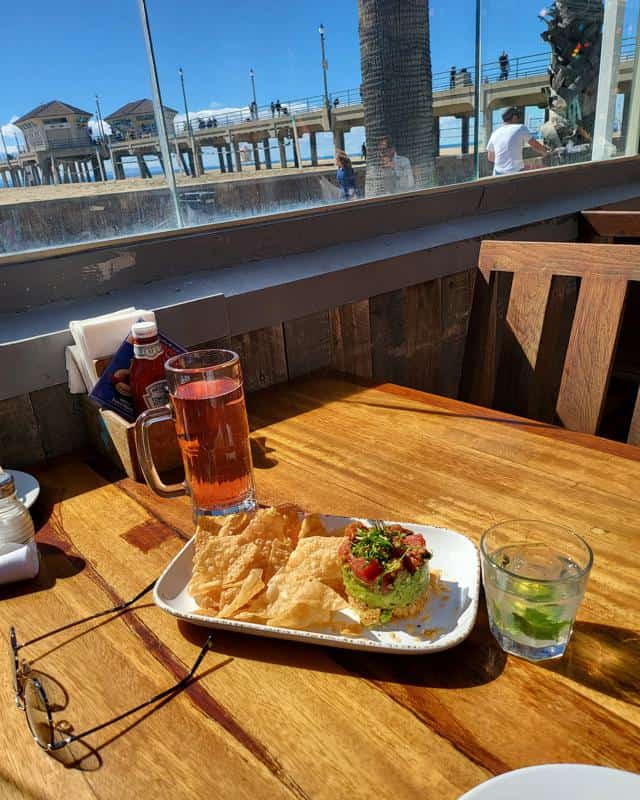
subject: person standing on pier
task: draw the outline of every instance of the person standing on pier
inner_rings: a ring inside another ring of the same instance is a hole
[[[337,169],[336,175],[336,179],[341,189],[341,195],[342,199],[347,200],[351,199],[357,196],[356,182],[356,178],[352,163],[346,152],[340,150],[336,151],[335,161]]]
[[[502,116],[504,124],[493,132],[487,143],[487,160],[494,165],[493,176],[520,172],[524,169],[523,150],[527,145],[540,155],[546,155],[549,151],[544,145],[536,140],[524,123],[523,116],[519,108],[511,107],[504,112]]]
[[[410,161],[407,157],[399,155],[396,151],[390,136],[382,136],[378,143],[378,148],[381,165],[386,174],[385,181],[388,193],[407,191],[415,186],[415,180]]]
[[[450,70],[450,89],[454,89],[456,85],[456,67],[452,66]]]
[[[499,80],[507,80],[509,73],[509,59],[507,54],[504,50],[499,58],[499,62],[500,72]]]
[[[271,100],[270,106],[272,117],[273,119],[275,116],[275,103],[272,101]]]

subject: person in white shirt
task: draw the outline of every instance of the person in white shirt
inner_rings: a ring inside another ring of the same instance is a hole
[[[492,133],[487,144],[487,155],[489,162],[494,164],[493,176],[519,172],[524,169],[523,154],[523,148],[527,145],[543,156],[550,151],[534,138],[529,130],[523,123],[521,112],[516,106],[506,110],[502,116],[504,124]]]
[[[397,192],[406,191],[415,187],[415,180],[410,161],[407,157],[397,154],[390,136],[381,137],[378,144],[383,168],[388,171],[390,179],[389,192]]]

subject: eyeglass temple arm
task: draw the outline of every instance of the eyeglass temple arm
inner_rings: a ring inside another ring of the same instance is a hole
[[[116,613],[124,610],[139,600],[155,586],[157,579],[156,579],[143,589],[133,598],[118,605],[113,607],[64,625],[41,635],[19,645],[17,649],[36,643],[48,637],[72,628],[83,623],[96,619],[111,613]]]
[[[106,722],[94,727],[90,729],[66,738],[58,743],[51,745],[49,749],[55,750],[103,729],[166,697],[178,692],[192,679],[194,674],[202,661],[206,653],[211,649],[214,634],[210,634],[204,644],[190,671],[182,679],[172,686],[142,703],[128,710]]]

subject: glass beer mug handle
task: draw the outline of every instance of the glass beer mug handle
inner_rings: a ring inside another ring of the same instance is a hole
[[[149,435],[149,428],[155,423],[163,421],[174,421],[170,406],[161,406],[163,407],[149,409],[141,413],[135,424],[135,441],[138,459],[143,475],[148,486],[161,497],[174,497],[186,494],[186,482],[168,485],[161,481],[153,460]]]

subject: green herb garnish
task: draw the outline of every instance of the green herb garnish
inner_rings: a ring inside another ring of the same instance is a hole
[[[351,551],[354,556],[358,558],[363,558],[369,561],[376,560],[383,564],[393,556],[393,545],[389,535],[383,525],[375,525],[370,528],[362,528],[357,530],[351,545]]]

